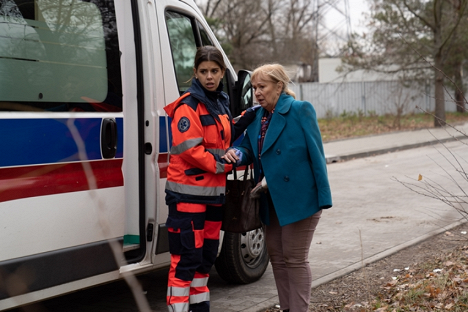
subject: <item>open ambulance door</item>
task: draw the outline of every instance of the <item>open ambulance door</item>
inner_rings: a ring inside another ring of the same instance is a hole
[[[150,88],[146,69],[151,58],[147,51],[147,30],[142,26],[146,22],[144,8],[141,7],[143,2],[135,0],[129,1],[116,1],[117,25],[121,55],[123,98],[123,112],[124,116],[123,125],[124,132],[123,136],[124,144],[123,151],[124,157],[122,168],[124,183],[124,201],[125,213],[124,224],[123,247],[126,262],[121,263],[121,272],[132,269],[132,264],[139,263],[139,268],[151,267],[151,259],[145,258],[148,252],[147,240],[151,239],[152,229],[147,223],[148,217],[147,209],[149,197],[153,196],[154,191],[148,194],[147,178],[151,176],[151,164],[148,160],[148,156],[151,152],[151,140],[146,136],[148,122],[144,108],[152,101],[147,97]]]

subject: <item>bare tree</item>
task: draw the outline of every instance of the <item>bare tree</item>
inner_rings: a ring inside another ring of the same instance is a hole
[[[224,0],[209,0],[203,5],[203,10],[208,20],[216,21],[215,32],[218,36],[224,37],[232,48],[228,55],[235,67],[251,69],[265,62],[296,63],[302,62],[309,64],[313,63],[313,51],[316,47],[311,32],[315,21],[313,4],[313,0],[290,0],[286,1],[274,0],[254,0],[250,1],[236,0],[232,1]]]
[[[311,35],[312,29],[312,23],[317,21],[313,20],[316,16],[313,5],[312,0],[290,0],[284,11],[284,21],[282,33],[282,50],[281,57],[284,59],[298,60],[303,61],[303,52],[305,47],[312,42],[313,39]]]
[[[408,180],[404,181],[394,177],[395,180],[414,192],[419,195],[425,196],[442,202],[458,211],[465,220],[468,220],[468,195],[467,191],[468,181],[468,164],[466,160],[460,158],[447,144],[440,142],[442,149],[438,149],[438,151],[444,161],[444,164],[434,160],[434,167],[430,168],[433,176],[431,178],[431,173],[420,173],[418,177],[408,178]],[[459,138],[460,135],[455,128],[450,127],[456,131],[452,133],[453,138],[458,140],[462,145],[463,148],[466,148],[466,142]],[[432,169],[439,169],[437,173]],[[461,135],[466,139],[466,134]]]
[[[410,93],[406,91],[407,87],[402,83],[398,83],[393,91],[392,89],[391,95],[388,100],[393,106],[395,110],[393,125],[394,128],[401,129],[401,119],[408,109],[409,104],[411,103],[412,97]]]
[[[374,0],[369,25],[373,31],[370,37],[354,35],[354,39],[350,44],[352,53],[344,58],[345,70],[364,69],[372,70],[394,74],[396,73],[408,79],[415,80],[431,75],[434,80],[435,113],[434,126],[439,127],[445,125],[445,109],[444,88],[445,76],[443,71],[448,60],[452,57],[454,48],[459,43],[456,30],[460,27],[462,18],[466,17],[466,9],[468,0],[432,0],[428,1],[410,0]]]

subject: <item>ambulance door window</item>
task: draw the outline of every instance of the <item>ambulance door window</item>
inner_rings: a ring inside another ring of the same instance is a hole
[[[168,11],[166,13],[166,20],[171,48],[172,55],[179,93],[181,94],[187,90],[190,87],[193,74],[194,59],[197,48],[195,33],[190,17],[174,12]]]
[[[98,1],[82,0],[71,1],[65,0],[48,1],[40,0],[1,0],[0,5],[0,111],[49,111],[122,112],[122,89],[119,52],[114,4],[113,0],[102,0]]]
[[[200,35],[203,47],[204,46],[209,45],[213,45],[213,44],[204,28],[203,27],[200,23],[200,22],[197,21],[197,25],[200,32]]]

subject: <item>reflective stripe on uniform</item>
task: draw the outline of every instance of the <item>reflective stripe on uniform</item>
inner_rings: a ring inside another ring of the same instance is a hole
[[[217,162],[216,165],[216,174],[225,172],[225,165],[221,163]]]
[[[204,278],[194,278],[191,283],[190,286],[191,287],[200,287],[207,286],[208,280],[210,278],[206,277],[202,277]]]
[[[203,302],[208,301],[210,301],[210,293],[208,292],[204,292],[206,293],[202,293],[194,295],[190,295],[190,304],[194,304]]]
[[[170,153],[173,155],[177,155],[182,153],[189,149],[194,147],[202,143],[203,139],[204,138],[194,138],[185,141],[175,146],[172,146],[171,149]]]
[[[174,296],[180,297],[185,296],[185,297],[189,296],[190,292],[190,288],[188,287],[177,287],[171,286],[173,287],[168,287],[167,292],[167,297]]]
[[[204,186],[195,186],[191,185],[181,184],[171,181],[166,181],[166,190],[167,190],[183,194],[202,196],[219,196],[225,193],[225,186],[218,186],[214,187]]]
[[[206,149],[206,150],[215,155],[221,156],[220,157],[225,155],[225,150],[221,149],[215,149],[210,148]]]
[[[207,149],[209,152],[220,157],[224,155],[225,155],[225,150],[221,149]],[[216,163],[216,174],[223,173],[225,172],[225,167],[223,163],[217,162]]]
[[[176,303],[169,305],[168,306],[168,311],[171,312],[189,312],[189,303],[187,302],[183,302],[185,303]]]

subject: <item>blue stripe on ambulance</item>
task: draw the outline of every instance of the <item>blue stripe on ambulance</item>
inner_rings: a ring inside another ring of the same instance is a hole
[[[32,165],[65,162],[81,161],[78,154],[78,148],[67,125],[68,119],[47,119],[0,119],[0,167]],[[74,123],[85,145],[87,160],[102,160],[100,140],[102,118],[75,118]],[[116,118],[117,130],[117,149],[115,158],[123,158],[123,118]]]

